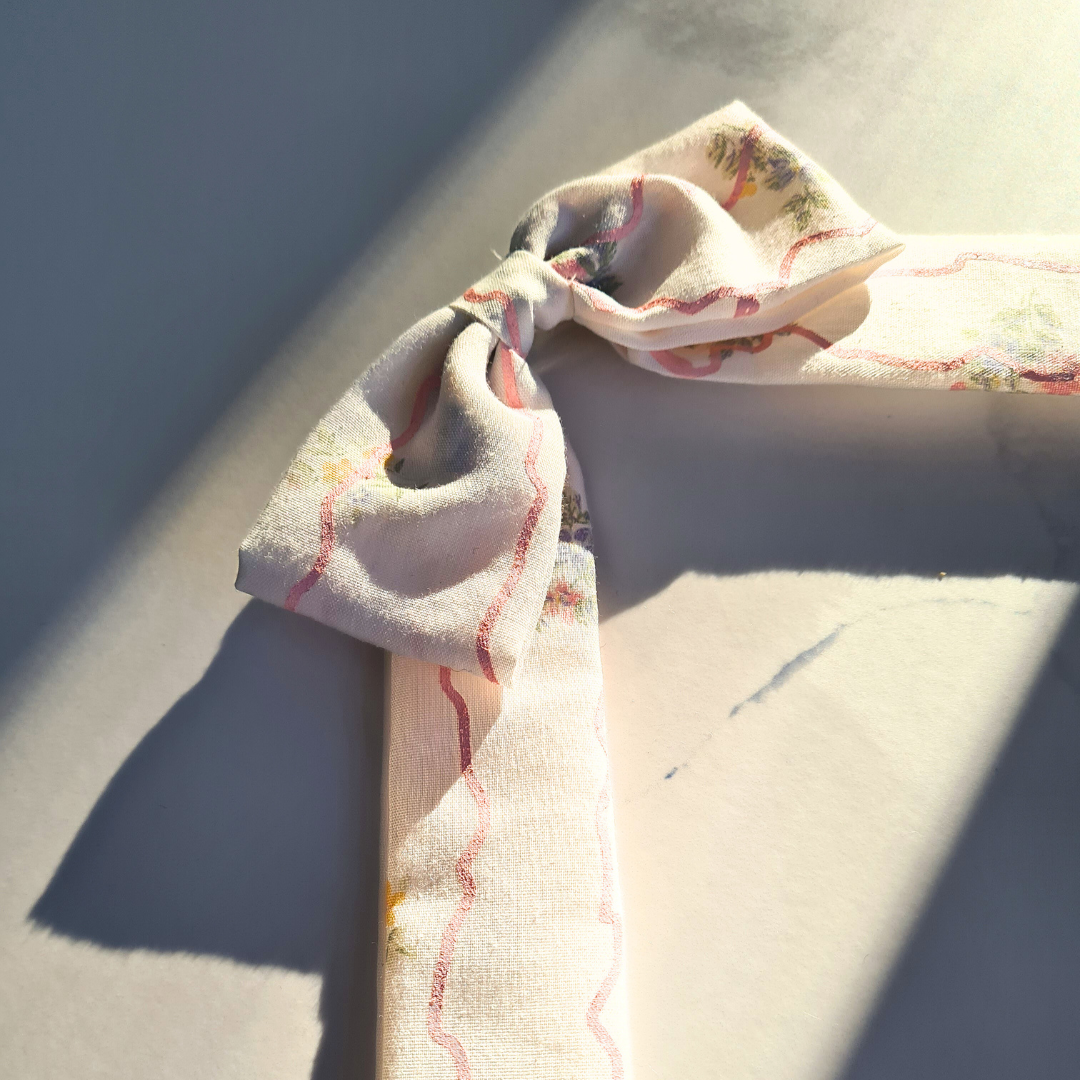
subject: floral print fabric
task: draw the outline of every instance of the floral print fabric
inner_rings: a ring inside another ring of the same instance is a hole
[[[582,477],[545,388],[525,361],[536,331],[573,319],[605,339],[629,362],[668,377],[759,383],[853,382],[889,386],[1068,394],[1080,383],[1080,244],[1067,239],[911,238],[903,242],[856,205],[835,181],[738,102],[601,173],[560,187],[527,211],[498,267],[454,302],[410,329],[356,382],[306,441],[241,549],[239,587],[391,651],[385,814],[385,935],[381,981],[380,1069],[387,1080],[551,1077],[621,1079],[629,1074],[626,974],[612,825],[590,517]]]

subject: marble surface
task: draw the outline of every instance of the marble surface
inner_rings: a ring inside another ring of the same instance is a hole
[[[940,1080],[1074,1076],[1080,1041],[1074,1015],[1080,984],[1079,786],[1080,400],[833,388],[786,389],[678,384],[632,368],[575,329],[550,334],[532,358],[552,392],[585,472],[594,518],[638,1076],[787,1080]],[[382,663],[377,651],[232,592],[236,546],[301,438],[346,384],[398,331],[490,270],[523,207],[559,181],[602,165],[739,96],[838,178],[865,208],[899,232],[1080,232],[1079,11],[1046,0],[729,5],[624,0],[579,8],[472,126],[185,460],[86,585],[29,644],[4,683],[0,757],[0,1056],[6,1076],[361,1078],[372,1075]]]

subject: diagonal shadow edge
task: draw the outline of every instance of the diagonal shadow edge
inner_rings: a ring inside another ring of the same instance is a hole
[[[378,915],[379,829],[381,795],[383,653],[309,620],[252,600],[235,619],[205,674],[142,739],[107,785],[28,917],[39,929],[110,948],[220,955],[247,964],[276,966],[319,975],[322,1034],[313,1067],[313,1079],[374,1074],[374,970]]]
[[[582,467],[594,526],[601,619],[607,618],[660,591],[686,571],[725,575],[781,570],[838,571],[864,575],[1023,577],[1080,582],[1080,442],[1075,438],[1080,402],[1064,398],[841,386],[757,386],[689,383],[637,369],[619,358],[607,344],[579,327],[561,327],[538,340],[530,360],[543,378]]]
[[[0,676],[12,667],[113,550],[145,507],[267,361],[373,242],[389,216],[405,204],[564,26],[579,0],[547,0],[524,6],[473,0],[464,12],[418,0],[376,9],[323,0],[298,15],[275,3],[253,21],[242,3],[147,9],[135,15],[119,4],[68,10],[65,0],[51,0],[10,20],[5,53],[12,53],[8,144],[14,169],[4,177],[5,204],[23,208],[9,219],[7,247],[17,271],[6,282],[6,343],[18,361],[4,371],[4,399],[14,403],[0,432],[0,456],[11,462],[0,503],[0,530],[8,541],[1,591],[9,614],[0,628]],[[27,523],[51,518],[53,485],[41,477],[63,477],[66,518],[79,528],[30,529]],[[45,563],[48,574],[25,572]]]
[[[1074,838],[1080,814],[1080,634],[1080,602],[1075,604],[1033,685],[1009,735],[885,981],[843,1066],[836,1071],[837,1080],[995,1080],[1028,1075],[1050,1080],[1075,1076],[1080,1044],[1074,1009],[1080,996],[1080,848]]]

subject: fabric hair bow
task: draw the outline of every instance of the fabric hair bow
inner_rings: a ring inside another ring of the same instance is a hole
[[[738,102],[599,174],[558,188],[532,206],[514,233],[506,259],[462,297],[410,328],[363,374],[309,436],[241,548],[238,587],[390,651],[384,839],[386,936],[381,974],[380,1068],[387,1079],[623,1078],[629,1071],[623,937],[613,840],[590,520],[582,476],[545,388],[526,362],[535,334],[572,319],[606,340],[629,362],[669,377],[742,382],[845,382],[1066,393],[1079,386],[1077,272],[1052,239],[989,247],[943,238],[902,241],[856,206],[839,185]]]

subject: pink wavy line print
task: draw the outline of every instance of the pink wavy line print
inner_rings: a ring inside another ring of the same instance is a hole
[[[1046,383],[1054,383],[1075,381],[1080,371],[1080,359],[1075,355],[1063,358],[1074,369],[1070,371],[1040,372],[1030,369],[1017,372],[1020,376],[1031,381]]]
[[[383,458],[390,450],[390,444],[386,443],[366,451],[360,464],[324,496],[320,504],[320,543],[316,559],[307,574],[292,586],[284,604],[286,610],[295,611],[300,600],[320,579],[328,566],[336,539],[333,511],[334,501],[358,480],[371,478],[376,470],[375,460]]]
[[[479,293],[470,287],[463,295],[463,299],[471,303],[479,304],[492,300],[498,300],[502,306],[511,348],[520,355],[522,351],[521,346],[520,330],[515,307],[512,298],[504,290],[494,290],[484,293]]]
[[[829,349],[833,347],[833,343],[819,334],[805,327],[795,324],[790,324],[782,329],[788,332],[802,337],[823,349]]]
[[[334,502],[358,480],[372,478],[387,456],[404,446],[413,438],[424,418],[431,393],[438,388],[441,380],[441,370],[428,376],[420,385],[415,396],[409,423],[401,433],[387,442],[365,451],[360,462],[350,473],[325,495],[320,504],[320,543],[316,558],[309,572],[291,588],[284,605],[287,610],[294,611],[302,597],[319,581],[328,566],[336,541],[336,534],[333,512]]]
[[[803,238],[795,242],[787,252],[781,264],[779,275],[779,281],[783,286],[789,283],[791,271],[797,254],[806,246],[825,240],[841,237],[858,237],[866,235],[877,225],[876,220],[869,218],[858,226],[841,227],[822,231]]]
[[[603,719],[603,698],[594,713],[594,731],[605,757],[605,774],[596,809],[596,829],[599,842],[602,878],[599,922],[612,927],[613,957],[609,970],[586,1010],[587,1025],[609,1058],[611,1070],[611,1080],[624,1080],[624,1066],[621,1052],[610,1033],[602,1024],[599,1016],[610,996],[621,971],[623,948],[622,922],[614,903],[614,867],[613,848],[607,817],[611,800],[611,773]]]
[[[478,629],[476,641],[476,651],[481,670],[490,682],[499,684],[491,662],[490,644],[491,634],[495,623],[520,580],[524,571],[527,555],[538,520],[546,504],[548,494],[547,487],[535,469],[543,434],[543,422],[539,416],[531,414],[533,427],[524,462],[526,472],[534,488],[534,496],[516,541],[511,568],[503,584],[485,613]]]
[[[691,301],[670,297],[658,297],[632,309],[622,309],[638,312],[645,312],[654,308],[661,307],[677,311],[681,314],[693,315],[721,299],[728,298],[737,298],[735,317],[741,317],[753,314],[759,309],[760,303],[756,297],[747,292],[741,292],[731,286],[721,286]],[[617,308],[606,309],[617,313]]]
[[[431,394],[439,388],[442,374],[441,369],[430,375],[421,383],[415,396],[409,424],[398,436],[391,438],[390,443],[391,452],[396,452],[409,442],[416,434],[426,414],[429,399]]]
[[[777,280],[759,283],[748,289],[737,289],[732,286],[721,286],[706,293],[693,300],[687,300],[671,297],[657,297],[637,307],[629,308],[610,299],[606,295],[579,282],[571,282],[581,288],[589,288],[587,302],[596,310],[612,314],[643,313],[659,306],[692,316],[720,299],[737,298],[735,319],[755,314],[760,308],[760,295],[788,286],[795,259],[800,251],[810,244],[845,236],[856,237],[866,235],[877,226],[876,220],[869,218],[860,225],[825,230],[800,239],[789,248],[781,263]]]
[[[634,231],[639,224],[643,211],[643,189],[645,178],[644,174],[632,178],[630,192],[632,209],[629,219],[621,226],[592,234],[582,242],[583,246],[620,241]]]
[[[490,808],[486,793],[473,771],[470,722],[467,705],[458,691],[453,687],[449,668],[440,666],[440,687],[457,712],[461,774],[477,807],[477,826],[456,864],[456,873],[462,892],[461,898],[442,935],[439,954],[434,968],[428,1011],[428,1032],[434,1042],[449,1052],[455,1064],[457,1080],[472,1080],[467,1053],[459,1040],[442,1027],[442,1013],[447,979],[461,927],[475,901],[477,891],[472,866],[487,836],[490,826]]]
[[[762,133],[761,125],[755,124],[748,132],[743,141],[735,184],[731,193],[728,198],[720,207],[726,211],[730,211],[738,201],[745,185],[751,164],[753,147]]]
[[[687,359],[669,350],[660,350],[649,353],[666,371],[679,378],[702,378],[715,374],[721,367],[723,362],[721,358],[710,354],[708,362],[704,365],[697,366]]]
[[[631,214],[627,221],[621,226],[592,234],[582,242],[582,246],[620,241],[634,231],[640,222],[643,211],[643,190],[645,175],[640,175],[632,179],[630,187],[631,205]],[[561,263],[557,255],[550,263],[551,268],[567,280],[584,282],[589,275],[587,270],[579,264],[576,257],[571,257]]]
[[[523,575],[527,556],[535,529],[548,498],[548,489],[536,469],[543,432],[543,422],[539,416],[523,406],[517,385],[512,353],[501,343],[498,350],[506,400],[509,407],[519,409],[532,420],[532,429],[524,463],[526,473],[534,489],[534,495],[515,544],[511,567],[505,580],[483,616],[476,636],[476,653],[483,675],[498,686],[498,680],[491,661],[490,642],[494,625]],[[480,303],[495,299],[503,305],[508,333],[514,353],[520,353],[520,335],[512,298],[501,289],[482,294],[470,289],[463,296],[469,302]]]
[[[1015,373],[1019,378],[1038,383],[1061,383],[1074,381],[1080,371],[1080,360],[1075,356],[1065,356],[1060,359],[1075,369],[1067,371],[1038,371],[1034,369],[1020,368],[1010,356],[1002,350],[991,346],[979,345],[956,357],[939,361],[911,359],[864,349],[856,349],[834,346],[828,350],[830,354],[841,359],[854,359],[869,360],[905,369],[938,373],[953,371],[982,356],[990,356],[1004,367]]]
[[[951,371],[963,366],[974,357],[994,350],[975,348],[960,356],[944,360],[916,360],[868,349],[843,347],[834,345],[825,350],[838,359],[865,360],[909,370],[941,373]]]
[[[1041,383],[1062,383],[1074,381],[1080,373],[1080,360],[1072,356],[1063,357],[1063,362],[1076,370],[1042,372],[1032,369],[1021,369],[1003,350],[985,345],[978,345],[958,356],[942,360],[919,360],[873,350],[836,345],[818,333],[797,324],[789,324],[776,331],[762,335],[761,341],[754,345],[737,342],[717,342],[710,350],[708,364],[699,366],[671,351],[657,351],[649,354],[669,373],[682,378],[702,378],[716,373],[723,365],[722,352],[760,353],[772,345],[777,335],[790,334],[802,337],[837,359],[869,361],[913,371],[945,373],[955,370],[982,356],[989,356],[1016,373],[1018,377]]]
[[[959,253],[952,263],[935,267],[896,268],[887,265],[874,273],[871,278],[877,279],[897,277],[932,277],[948,275],[960,272],[971,261],[995,262],[1018,267],[1059,273],[1072,274],[1080,273],[1080,265],[1054,262],[1048,260],[1028,259],[991,252],[979,251]]]
[[[831,348],[831,343],[821,336],[810,330],[797,324],[789,324],[776,331],[763,334],[758,344],[744,344],[740,342],[722,342],[714,344],[709,352],[707,364],[699,366],[671,351],[663,350],[649,354],[666,370],[677,377],[688,378],[701,378],[714,374],[721,368],[723,361],[722,352],[744,352],[750,354],[757,354],[769,348],[778,334],[794,334],[809,340],[823,349]]]
[[[524,407],[518,392],[514,368],[512,351],[500,342],[498,348],[504,396],[509,407],[515,409],[523,409]]]

